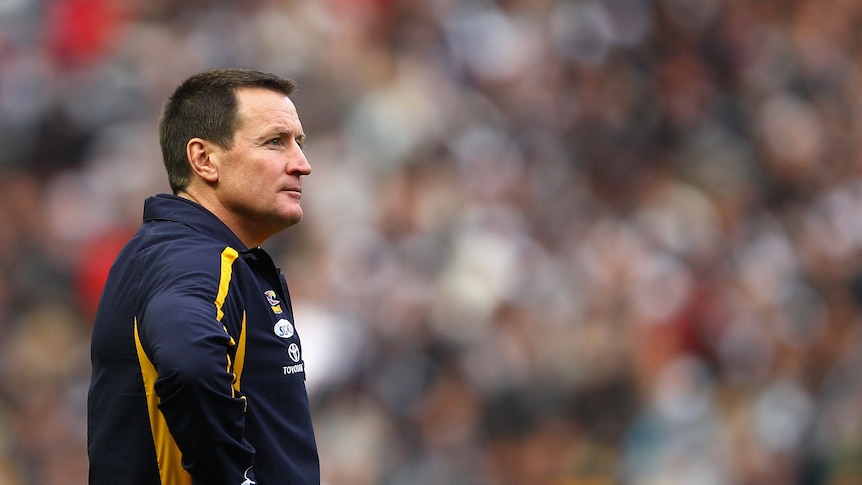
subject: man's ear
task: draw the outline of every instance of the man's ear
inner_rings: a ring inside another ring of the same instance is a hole
[[[193,173],[207,182],[212,183],[218,181],[218,167],[216,160],[218,150],[212,143],[200,138],[192,138],[187,144],[186,150],[188,159]]]

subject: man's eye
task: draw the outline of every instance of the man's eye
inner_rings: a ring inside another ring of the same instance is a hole
[[[268,141],[269,146],[270,145],[280,146],[282,144],[282,140],[279,138],[275,138]]]

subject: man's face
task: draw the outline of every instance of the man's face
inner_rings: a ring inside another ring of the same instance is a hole
[[[300,221],[303,214],[300,204],[301,194],[301,177],[310,173],[311,168],[302,150],[305,136],[295,106],[287,96],[270,90],[254,88],[245,88],[237,91],[238,107],[238,126],[234,135],[233,146],[218,153],[219,176],[216,186],[216,195],[231,221],[249,240],[261,242],[275,233]]]

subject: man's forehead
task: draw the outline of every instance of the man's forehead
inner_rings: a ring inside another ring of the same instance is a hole
[[[295,106],[289,97],[280,92],[259,88],[245,88],[237,91],[237,98],[239,102],[238,110],[240,121],[247,120],[253,120],[257,122],[278,123],[291,123],[298,122],[298,117]]]

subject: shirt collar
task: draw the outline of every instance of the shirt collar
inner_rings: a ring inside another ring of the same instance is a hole
[[[158,194],[146,199],[144,203],[143,222],[155,220],[169,220],[183,223],[202,234],[220,241],[240,251],[244,251],[248,249],[245,245],[222,221],[211,212],[202,206],[190,200],[171,194]]]

